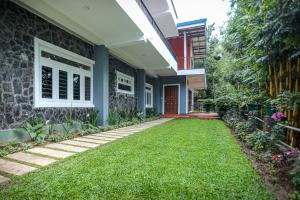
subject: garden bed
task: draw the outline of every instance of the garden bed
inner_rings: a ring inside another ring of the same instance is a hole
[[[257,172],[260,174],[269,190],[279,199],[300,199],[298,184],[299,184],[299,155],[298,150],[287,145],[280,140],[284,135],[283,127],[273,123],[271,127],[265,126],[264,121],[258,121],[255,112],[250,114],[245,118],[233,110],[229,110],[223,118],[226,125],[233,131],[231,131],[236,140],[240,145],[244,153],[248,156]],[[262,128],[265,128],[269,131],[263,131]],[[262,127],[260,122],[264,127]]]
[[[257,172],[262,178],[269,191],[270,191],[279,199],[289,199],[290,195],[294,190],[292,185],[289,179],[288,180],[288,175],[291,170],[291,166],[285,168],[281,168],[277,170],[274,171],[274,169],[270,164],[258,159],[256,153],[249,148],[245,143],[240,141],[238,137],[232,132],[233,135],[237,142],[240,146],[242,150],[247,156],[250,161],[251,161],[253,166]]]

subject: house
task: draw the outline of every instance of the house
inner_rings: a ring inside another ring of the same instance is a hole
[[[19,134],[15,129],[23,124],[32,115],[59,123],[64,122],[66,114],[70,108],[76,117],[84,116],[92,109],[99,111],[100,123],[106,126],[109,112],[114,112],[136,110],[145,114],[147,109],[152,108],[162,114],[178,113],[183,114],[191,111],[193,102],[193,90],[206,87],[203,64],[205,57],[205,19],[177,24],[177,15],[172,0],[24,0],[0,0],[0,141],[6,141],[12,139],[26,140],[26,136]]]

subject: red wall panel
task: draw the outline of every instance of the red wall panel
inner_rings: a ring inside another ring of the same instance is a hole
[[[178,66],[178,70],[180,70],[184,69],[184,41],[183,37],[178,37],[176,38],[170,38],[169,41],[173,50],[177,57]],[[190,61],[191,54],[190,50],[191,50],[190,44],[191,46],[190,38],[191,37],[187,36],[187,69],[191,69]]]

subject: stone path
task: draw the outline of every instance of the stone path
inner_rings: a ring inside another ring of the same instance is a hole
[[[100,133],[93,134],[75,138],[70,140],[62,141],[58,143],[54,143],[48,144],[42,147],[35,147],[24,152],[19,152],[7,155],[3,158],[4,159],[0,158],[0,172],[6,173],[19,176],[28,173],[37,169],[37,168],[32,166],[46,166],[56,162],[60,159],[64,159],[77,153],[83,152],[89,149],[94,148],[99,146],[131,135],[137,133],[146,129],[166,122],[172,120],[172,118],[164,118],[140,124],[121,128]],[[10,179],[6,177],[0,175],[0,185],[8,183]]]

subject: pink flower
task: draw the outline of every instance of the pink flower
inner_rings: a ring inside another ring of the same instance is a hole
[[[281,121],[285,120],[286,116],[283,112],[276,112],[278,113],[274,113],[271,118],[275,121]]]
[[[286,153],[287,157],[293,157],[297,155],[297,150],[291,150],[287,152]]]

